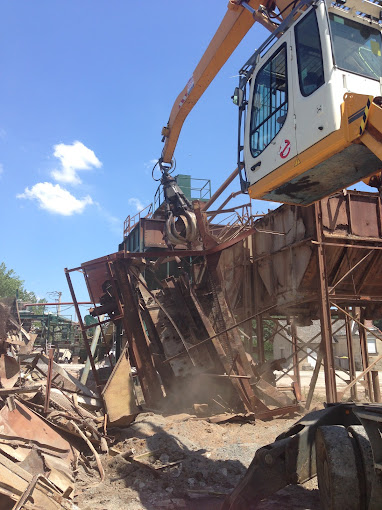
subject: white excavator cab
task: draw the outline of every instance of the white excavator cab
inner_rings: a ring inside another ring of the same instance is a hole
[[[242,68],[240,85],[233,96],[240,108],[239,135],[239,168],[245,168],[246,179],[242,178],[242,187],[253,198],[303,205],[308,205],[382,170],[382,69],[381,4],[356,0],[341,0],[341,3],[311,2],[304,1],[297,6],[283,23]],[[244,135],[244,144],[240,139]]]

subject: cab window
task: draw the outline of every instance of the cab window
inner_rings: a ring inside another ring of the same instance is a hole
[[[301,94],[306,97],[312,94],[324,84],[324,73],[321,46],[320,37],[315,10],[313,8],[295,27],[295,35],[297,59],[299,83]]]
[[[262,152],[272,141],[280,130],[284,123],[287,115],[288,107],[287,73],[286,50],[285,43],[264,65],[257,74],[255,81],[252,104],[250,134],[250,145],[252,156],[255,157],[259,156]]]
[[[335,60],[336,65],[341,69],[367,77],[374,79],[379,80],[382,75],[382,39],[380,30],[376,28],[347,19],[332,13],[329,14]]]

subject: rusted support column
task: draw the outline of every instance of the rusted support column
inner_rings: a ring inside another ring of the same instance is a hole
[[[320,300],[319,304],[320,308],[320,315],[322,342],[322,348],[324,356],[325,386],[326,384],[326,398],[328,403],[337,402],[337,396],[333,351],[332,344],[331,313],[330,309],[326,263],[323,241],[322,213],[321,206],[321,202],[318,202],[314,205],[315,209],[316,233],[318,243],[317,248],[319,272],[319,284]]]
[[[51,389],[52,377],[53,362],[54,350],[53,348],[50,348],[48,353],[49,357],[46,386],[46,391],[44,407],[44,413],[47,413],[49,409],[50,393]]]
[[[74,306],[81,331],[87,353],[88,358],[89,358],[95,382],[97,387],[97,391],[100,397],[102,396],[102,387],[99,379],[97,370],[95,366],[93,355],[92,356],[90,345],[87,336],[85,326],[84,326],[78,303],[75,294],[70,275],[70,271],[66,268],[65,273]]]
[[[149,342],[138,311],[138,307],[130,276],[127,273],[126,260],[117,260],[113,262],[113,267],[119,289],[121,293],[124,305],[123,310],[123,322],[125,330],[132,333],[132,348],[137,366],[137,372],[146,404],[151,405],[157,405],[163,397],[161,389],[161,385],[151,357],[148,344]]]
[[[360,316],[359,332],[360,346],[362,362],[363,370],[367,369],[369,365],[369,361],[367,345],[367,332],[364,326],[365,319],[364,318],[364,312],[361,307],[359,318]],[[364,375],[364,379],[366,384],[366,389],[368,394],[368,398],[373,402],[373,392],[371,376],[370,371]]]
[[[172,391],[175,380],[174,373],[170,364],[163,363],[165,360],[165,355],[163,350],[163,346],[160,341],[159,335],[156,329],[151,316],[145,305],[141,303],[142,307],[141,314],[147,329],[150,339],[152,340],[151,345],[151,352],[155,366],[160,376],[167,395]]]
[[[263,331],[264,333],[263,326],[263,320],[262,315],[258,315],[257,317],[256,315],[256,327],[257,347],[257,351],[258,361],[260,364],[265,362],[264,336]]]
[[[349,316],[345,316],[346,337],[347,343],[347,349],[349,362],[349,366],[350,382],[354,380],[356,376],[355,364],[353,348],[353,341],[351,327],[351,320]],[[350,390],[351,398],[356,401],[358,398],[357,386],[355,384]],[[345,310],[350,313],[349,309]]]
[[[380,388],[379,375],[378,371],[373,371],[371,372],[372,380],[374,395],[374,402],[379,403],[381,403],[381,393]]]
[[[314,393],[318,377],[322,362],[323,356],[321,348],[318,351],[316,358],[316,363],[312,376],[310,383],[308,394],[306,401],[305,408],[307,410],[311,409],[310,408]]]
[[[252,255],[253,261],[252,265],[253,295],[253,300],[254,312],[259,312],[261,304],[261,279],[258,272],[258,263],[259,262],[255,261],[256,257],[256,233],[251,235],[252,243]],[[262,315],[260,313],[255,317],[256,323],[256,331],[257,345],[256,349],[257,355],[257,359],[259,363],[263,363],[265,360],[264,346],[263,323]]]
[[[293,318],[291,321],[291,333],[292,339],[293,361],[293,366],[295,381],[298,385],[300,390],[301,390],[301,386],[300,371],[299,363],[298,348],[297,343],[298,339],[297,334],[295,321]]]
[[[248,317],[253,313],[252,306],[252,286],[251,269],[249,257],[249,240],[248,238],[243,241],[243,269],[242,276],[243,298],[243,318]],[[244,333],[247,335],[244,340],[245,349],[248,353],[252,354],[253,350],[253,346],[252,335],[253,332],[252,321],[247,321],[243,326]]]

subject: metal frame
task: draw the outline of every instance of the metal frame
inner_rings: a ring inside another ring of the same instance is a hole
[[[120,287],[120,278],[113,269],[118,265],[127,267],[137,259],[164,261],[171,257],[205,259],[204,275],[207,271],[221,294],[224,280],[224,268],[217,269],[217,264],[222,251],[240,243],[242,247],[242,289],[240,309],[234,310],[235,318],[233,322],[226,321],[224,328],[206,326],[210,333],[208,337],[195,344],[186,346],[184,351],[167,359],[161,359],[161,363],[166,365],[178,357],[189,356],[196,349],[208,342],[218,350],[227,343],[238,342],[239,334],[244,340],[247,352],[254,351],[253,338],[257,337],[256,357],[259,363],[265,363],[265,349],[264,320],[272,320],[277,326],[271,334],[282,333],[285,329],[279,319],[284,319],[292,323],[292,338],[286,340],[293,345],[291,368],[285,371],[283,375],[291,375],[296,396],[300,399],[300,363],[310,354],[301,340],[296,325],[296,316],[309,310],[320,317],[322,342],[312,349],[317,355],[316,367],[313,372],[305,407],[310,408],[321,363],[325,368],[326,402],[335,402],[344,397],[344,391],[338,392],[336,378],[344,380],[338,370],[345,370],[337,366],[333,353],[332,337],[338,330],[332,330],[339,318],[344,319],[349,363],[348,375],[350,382],[345,388],[353,399],[357,399],[360,379],[365,379],[367,395],[373,401],[380,401],[378,373],[372,370],[376,363],[368,360],[363,309],[372,304],[380,306],[382,296],[371,293],[365,278],[371,275],[382,249],[382,232],[381,199],[374,194],[350,192],[343,198],[349,218],[348,231],[340,235],[329,230],[323,219],[324,200],[311,207],[309,214],[313,225],[303,238],[288,245],[281,244],[277,252],[260,252],[256,249],[258,241],[264,232],[284,237],[289,233],[273,231],[270,216],[277,210],[256,221],[251,210],[238,212],[236,208],[225,210],[220,208],[208,214],[208,207],[199,203],[197,219],[205,250],[156,250],[139,253],[119,252],[82,264],[85,280],[87,268],[105,264],[116,296]],[[304,245],[310,248],[318,269],[315,287],[300,295],[296,290],[295,296],[284,302],[282,312],[276,301],[262,301],[259,265],[268,262],[275,253],[291,261],[290,271],[293,282],[297,274],[293,256]],[[375,221],[379,237],[361,236],[359,232],[360,222],[353,204],[353,199],[375,202],[376,219],[368,217],[368,221]],[[363,373],[356,377],[351,327],[351,321],[355,321],[360,327],[361,349],[363,353]],[[237,221],[221,229],[218,236],[213,235],[214,230],[207,218],[213,218],[219,213],[232,211],[237,217]],[[226,369],[233,381],[239,379],[241,387],[245,384],[247,373],[232,369],[236,362],[232,362]],[[113,319],[123,319],[125,306],[118,301]],[[338,250],[338,264],[333,270],[333,264],[330,260],[334,250]],[[251,392],[246,392],[247,403],[250,408]],[[92,295],[87,281],[93,303],[98,297]],[[153,366],[153,362],[147,358],[146,363]],[[134,294],[135,290],[131,285],[130,293]],[[224,306],[221,296],[218,301]],[[132,327],[130,322],[125,329]],[[87,328],[82,325],[83,332]]]

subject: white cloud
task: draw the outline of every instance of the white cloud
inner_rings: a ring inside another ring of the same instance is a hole
[[[149,168],[152,169],[154,165],[158,162],[158,159],[153,159],[149,160],[150,161],[144,163],[145,168]]]
[[[51,173],[52,177],[58,182],[70,184],[77,184],[82,183],[77,171],[86,170],[90,170],[93,168],[100,168],[102,164],[91,149],[87,148],[82,142],[76,141],[71,145],[62,143],[54,146],[54,151],[53,155],[61,161],[61,168],[53,170]]]
[[[140,212],[145,207],[142,203],[138,198],[130,198],[128,201],[129,205],[130,205],[136,208],[137,212]]]
[[[17,198],[24,199],[36,200],[41,208],[49,212],[59,214],[65,216],[70,216],[74,214],[82,213],[87,205],[93,204],[93,200],[89,195],[81,199],[77,199],[68,191],[57,184],[55,185],[48,182],[36,183],[31,189],[26,188],[22,194],[17,195]]]

